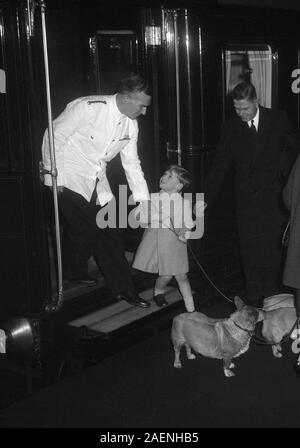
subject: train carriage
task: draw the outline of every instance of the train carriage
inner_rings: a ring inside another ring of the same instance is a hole
[[[178,293],[167,310],[140,311],[136,318],[128,322],[120,310],[111,331],[90,325],[94,312],[100,320],[108,320],[115,309],[100,273],[98,285],[90,288],[62,282],[60,244],[64,231],[64,224],[56,207],[56,194],[43,185],[44,168],[41,162],[41,144],[44,131],[70,100],[82,96],[96,94],[113,94],[118,79],[130,72],[140,73],[149,80],[152,93],[152,105],[146,116],[139,121],[139,154],[150,190],[154,192],[161,173],[167,164],[178,163],[192,172],[193,194],[203,191],[204,180],[215,154],[221,123],[233,113],[229,97],[230,91],[241,80],[249,80],[257,86],[261,105],[285,109],[295,129],[295,139],[299,126],[299,112],[300,34],[298,30],[299,14],[285,10],[231,6],[199,1],[135,2],[76,0],[54,1],[16,0],[0,2],[0,90],[1,132],[0,155],[1,219],[0,228],[1,292],[1,351],[12,359],[48,361],[47,357],[65,343],[65,334],[78,335],[84,328],[84,336],[106,336],[111,333],[136,335],[138,330],[153,329],[162,317],[166,320],[181,307]],[[191,243],[194,253],[211,278],[223,284],[231,276],[241,272],[235,220],[235,207],[232,191],[232,173],[229,173],[209,219],[205,224],[204,237]],[[108,176],[113,190],[117,196],[119,186],[127,182],[117,157],[108,165]],[[126,255],[130,263],[141,236],[141,230],[127,228],[123,232]],[[191,281],[200,294],[207,288],[207,281],[191,258]],[[153,278],[133,271],[138,290],[150,294]],[[91,272],[97,270],[92,257],[89,262]]]

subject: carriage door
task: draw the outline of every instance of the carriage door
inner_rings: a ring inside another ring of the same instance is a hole
[[[32,106],[33,96],[31,88],[32,79],[28,76],[29,64],[23,51],[28,49],[20,43],[24,38],[26,14],[22,5],[19,16],[9,2],[1,2],[0,9],[0,198],[0,256],[1,290],[0,317],[10,311],[24,312],[36,310],[41,306],[41,299],[47,298],[48,292],[48,285],[43,281],[45,265],[43,240],[42,219],[40,211],[40,182],[37,174],[36,165],[37,155],[35,149],[35,136],[31,131],[35,117]],[[30,45],[29,38],[26,34],[26,44]]]
[[[114,94],[119,80],[131,72],[137,72],[138,62],[138,45],[136,36],[132,30],[98,30],[90,39],[89,45],[90,57],[90,94],[110,95]],[[118,184],[126,184],[126,180],[119,155],[107,164],[107,175],[113,192],[117,198]]]
[[[138,43],[137,38],[133,31],[129,30],[98,30],[95,35],[90,38],[90,51],[91,73],[91,94],[109,95],[114,93],[119,80],[131,72],[136,72],[138,67]]]
[[[162,101],[161,108],[161,122],[163,123],[161,161],[163,165],[173,163],[181,165],[192,173],[194,191],[201,191],[203,178],[202,167],[202,159],[204,152],[203,105],[202,96],[202,64],[201,41],[201,31],[198,17],[187,10],[176,10],[162,9],[162,63],[163,69],[161,73],[164,90],[161,95]]]

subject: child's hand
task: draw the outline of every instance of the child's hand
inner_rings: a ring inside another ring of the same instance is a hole
[[[136,221],[138,221],[141,227],[143,227],[147,226],[150,220],[149,209],[149,207],[150,201],[144,200],[146,201],[141,201],[138,206],[133,209],[132,211],[134,214]]]
[[[151,205],[151,204],[150,200],[144,200],[140,202],[141,209],[143,216],[148,216]]]

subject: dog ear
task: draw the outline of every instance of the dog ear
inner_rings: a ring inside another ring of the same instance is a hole
[[[234,298],[234,302],[236,307],[239,311],[241,309],[245,306],[245,304],[242,299],[238,296],[235,296]]]

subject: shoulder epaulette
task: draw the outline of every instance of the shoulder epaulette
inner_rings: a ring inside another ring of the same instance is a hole
[[[107,102],[103,100],[89,100],[88,103],[88,105],[96,103],[100,103],[107,104]]]

